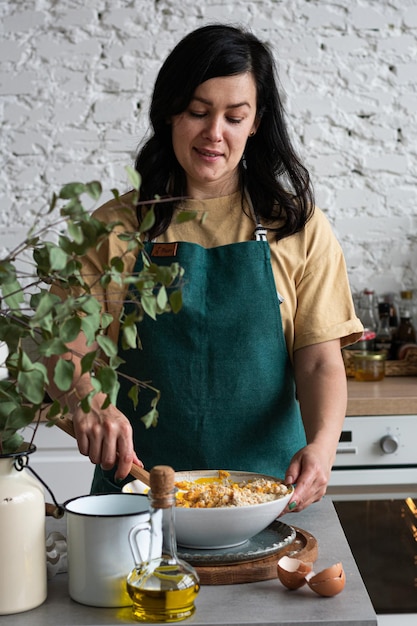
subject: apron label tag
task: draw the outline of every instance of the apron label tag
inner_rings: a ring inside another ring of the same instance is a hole
[[[177,252],[178,244],[179,243],[176,242],[172,243],[155,243],[152,249],[151,255],[157,257],[165,257],[176,256]]]

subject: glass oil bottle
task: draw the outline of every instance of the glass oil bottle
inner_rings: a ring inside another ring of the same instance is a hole
[[[132,610],[135,619],[142,622],[174,622],[184,620],[193,614],[195,610],[194,602],[200,588],[199,578],[195,569],[177,556],[174,520],[175,506],[175,475],[172,467],[159,465],[153,468],[150,473],[150,490],[148,494],[150,502],[150,526],[138,530],[150,533],[149,553],[142,562],[138,544],[132,546],[132,537],[130,537],[131,546],[135,557],[136,565],[127,578],[127,590],[133,602]]]
[[[411,320],[412,302],[413,295],[411,290],[401,291],[400,318],[400,323],[393,336],[392,353],[392,358],[397,359],[402,358],[401,349],[404,346],[408,344],[415,344],[417,340],[417,334]]]
[[[361,307],[360,318],[364,329],[363,334],[356,347],[365,350],[371,351],[375,350],[375,341],[378,324],[375,314],[375,294],[373,290],[365,289],[362,294],[361,301]]]
[[[379,323],[375,340],[375,349],[378,351],[384,353],[387,359],[391,353],[392,341],[392,333],[390,327],[390,304],[387,302],[381,302],[378,304],[379,318]]]

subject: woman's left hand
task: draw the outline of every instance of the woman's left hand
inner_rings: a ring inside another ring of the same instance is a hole
[[[346,376],[339,339],[300,348],[294,352],[294,368],[297,393],[306,436],[307,444],[294,455],[287,470],[285,479],[286,483],[296,484],[295,492],[285,512],[292,511],[301,511],[311,504],[321,499],[325,493],[336,451],[346,411],[347,397],[347,387]]]
[[[329,478],[332,465],[333,453],[329,459],[329,455],[320,450],[318,445],[313,443],[308,445],[297,452],[292,459],[286,473],[285,480],[285,484],[295,484],[295,490],[291,500],[284,512],[298,512],[304,509],[311,504],[320,500],[325,494]]]

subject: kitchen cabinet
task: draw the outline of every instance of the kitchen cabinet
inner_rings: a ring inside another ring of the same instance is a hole
[[[306,586],[293,592],[288,590],[276,579],[244,584],[213,586],[202,586],[196,601],[196,613],[183,624],[206,626],[289,626],[302,624],[306,626],[340,625],[351,626],[377,626],[376,616],[330,499],[326,497],[300,513],[288,514],[281,518],[283,522],[308,530],[315,536],[318,542],[318,558],[314,567],[317,572],[339,561],[343,564],[346,575],[346,587],[340,594],[331,598],[320,597]],[[3,626],[54,626],[58,623],[64,626],[113,626],[138,623],[131,618],[131,608],[107,609],[84,606],[69,599],[66,573],[60,573],[48,581],[48,597],[44,604],[31,611],[2,618]],[[61,529],[65,534],[65,521],[48,518],[47,523],[48,530]]]

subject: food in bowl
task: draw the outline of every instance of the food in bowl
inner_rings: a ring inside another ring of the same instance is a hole
[[[175,485],[178,489],[176,497],[176,506],[190,508],[207,508],[248,506],[273,501],[288,494],[291,489],[279,480],[262,477],[258,477],[241,481],[232,480],[228,471],[220,470],[217,477],[207,477],[190,480],[176,481]]]
[[[256,535],[264,530],[282,513],[293,496],[294,487],[284,485],[286,492],[282,495],[276,494],[274,499],[264,502],[252,504],[230,505],[202,507],[177,506],[175,513],[175,525],[178,546],[204,550],[229,548],[243,544]],[[220,484],[226,476],[217,470],[195,470],[191,471],[176,472],[176,484],[182,484],[194,483],[201,487],[205,485]],[[272,476],[242,471],[223,470],[227,473],[227,480],[239,484],[245,482],[249,483],[260,479],[283,485],[282,481]],[[141,481],[135,480],[124,487],[123,491],[133,493],[143,493],[146,488]],[[180,489],[177,495],[181,493]]]

